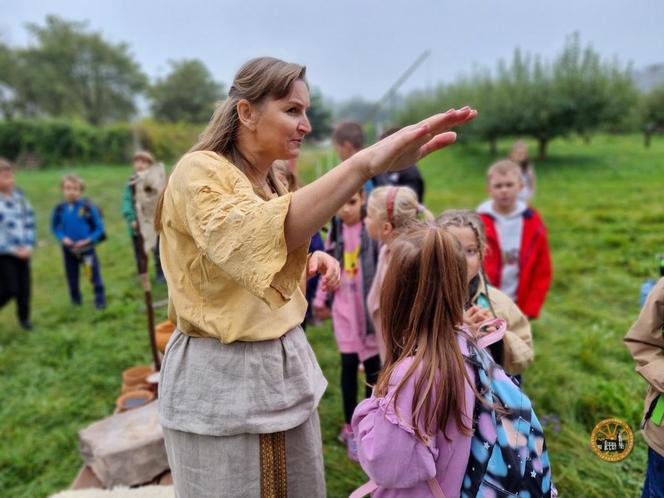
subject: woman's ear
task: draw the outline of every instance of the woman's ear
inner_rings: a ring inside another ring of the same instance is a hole
[[[236,105],[237,114],[241,124],[250,130],[255,131],[257,119],[257,110],[250,102],[245,99],[240,99]]]

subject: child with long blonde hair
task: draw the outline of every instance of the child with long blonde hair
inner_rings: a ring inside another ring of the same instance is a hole
[[[439,226],[446,229],[459,240],[467,262],[467,278],[469,289],[463,321],[475,332],[478,326],[485,321],[492,318],[505,319],[506,327],[504,338],[491,346],[490,351],[495,361],[503,367],[505,371],[511,375],[520,375],[534,359],[534,353],[531,329],[528,320],[515,303],[502,291],[488,284],[482,270],[482,263],[486,250],[486,241],[483,222],[475,212],[464,210],[446,210],[435,220]]]
[[[372,239],[382,244],[379,255],[375,276],[367,298],[367,308],[375,329],[381,361],[385,362],[385,346],[382,336],[381,328],[380,303],[381,289],[390,256],[390,246],[396,235],[405,228],[417,221],[418,214],[422,213],[426,222],[431,222],[435,219],[432,214],[418,202],[417,194],[409,187],[390,186],[376,187],[371,193],[367,205],[367,211],[365,221],[367,232]]]

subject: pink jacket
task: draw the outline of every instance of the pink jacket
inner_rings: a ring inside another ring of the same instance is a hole
[[[366,305],[363,290],[363,277],[364,271],[360,255],[363,225],[359,223],[353,225],[342,224],[345,252],[343,259],[349,258],[348,265],[341,261],[341,282],[335,293],[332,305],[332,321],[336,343],[341,354],[357,353],[361,362],[379,354],[375,333],[367,334],[367,318],[365,309]],[[328,294],[322,291],[322,282],[321,280],[314,301],[314,306],[323,308]],[[326,248],[330,247],[328,240]]]
[[[396,388],[412,363],[412,359],[405,359],[394,372],[389,384],[389,390],[385,397],[371,397],[361,402],[356,409],[352,421],[352,427],[357,440],[360,463],[366,474],[379,486],[371,496],[381,498],[431,498],[432,494],[427,481],[435,477],[447,498],[459,498],[462,487],[462,483],[470,453],[471,437],[460,433],[453,418],[449,421],[446,430],[448,441],[441,431],[426,444],[417,439],[410,424],[412,400],[418,372],[411,376],[402,390],[397,401],[398,416],[392,399]],[[475,398],[471,385],[466,381],[465,390],[465,408],[461,418],[467,426],[472,428],[472,420]],[[503,333],[497,333],[487,340],[480,340],[478,346],[484,347],[500,338]],[[459,334],[458,339],[462,354],[468,354],[468,341]],[[473,370],[467,363],[466,368],[473,385],[476,379]]]

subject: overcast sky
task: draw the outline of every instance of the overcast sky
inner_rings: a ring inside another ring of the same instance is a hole
[[[239,66],[250,57],[270,55],[307,65],[309,83],[320,88],[325,96],[339,100],[358,95],[371,99],[380,98],[405,69],[426,49],[432,54],[401,88],[403,92],[418,88],[424,89],[441,81],[452,81],[461,73],[471,70],[474,64],[493,68],[499,59],[509,59],[515,47],[550,58],[560,51],[568,34],[578,31],[584,44],[589,43],[607,58],[616,56],[624,63],[631,61],[637,69],[650,64],[664,62],[664,0],[429,0],[327,0],[241,0],[236,2],[203,0],[0,0],[0,38],[13,45],[25,45],[29,40],[23,25],[28,22],[42,23],[47,14],[56,14],[67,19],[88,21],[90,27],[111,41],[128,43],[134,56],[151,78],[168,72],[168,61],[186,58],[200,58],[217,79],[228,85]]]

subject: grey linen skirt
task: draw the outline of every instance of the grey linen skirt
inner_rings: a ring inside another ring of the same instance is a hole
[[[177,498],[257,497],[266,496],[265,489],[261,490],[262,440],[269,434],[280,433],[285,451],[287,493],[290,498],[325,497],[325,487],[321,437],[317,408],[327,384],[302,329],[298,326],[277,340],[224,344],[215,339],[189,337],[176,330],[168,344],[161,372],[160,393],[160,414]]]

